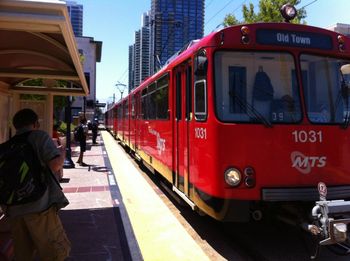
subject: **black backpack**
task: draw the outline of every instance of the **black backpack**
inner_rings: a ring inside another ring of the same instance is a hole
[[[32,202],[38,199],[43,195],[47,188],[47,177],[45,174],[45,170],[42,166],[36,152],[28,141],[28,135],[32,132],[31,131],[15,136],[6,142],[0,145],[0,204],[11,205],[18,205]]]

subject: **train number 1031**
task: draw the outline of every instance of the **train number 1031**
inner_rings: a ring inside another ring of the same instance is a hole
[[[312,130],[308,131],[293,131],[292,133],[294,140],[294,142],[299,143],[304,143],[308,142],[313,143],[321,143],[323,142],[323,138],[322,131],[317,131]]]
[[[207,139],[207,129],[205,128],[195,128],[195,138],[200,139]]]

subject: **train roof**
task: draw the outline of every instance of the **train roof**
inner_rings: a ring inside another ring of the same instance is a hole
[[[242,27],[248,27],[253,38],[255,39],[255,34],[258,29],[262,28],[268,30],[276,30],[298,32],[304,32],[324,34],[331,36],[333,41],[337,41],[337,36],[341,35],[346,38],[347,46],[350,46],[350,38],[347,37],[339,33],[326,29],[308,25],[287,23],[262,23],[242,24],[226,27],[212,32],[206,36],[198,40],[191,41],[169,59],[165,65],[155,74],[147,78],[137,87],[131,93],[137,92],[141,89],[157,79],[165,73],[170,71],[173,67],[185,61],[200,49],[207,46],[216,46],[224,48],[233,42],[241,43],[237,41],[232,41],[232,39],[237,39],[237,34],[241,34]],[[253,47],[249,46],[247,47],[251,48]]]

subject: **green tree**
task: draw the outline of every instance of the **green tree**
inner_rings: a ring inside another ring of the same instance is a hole
[[[67,106],[67,101],[66,96],[54,96],[53,105],[54,114],[56,119],[59,119],[60,112]],[[24,82],[23,81],[23,85],[28,86],[43,86],[44,82],[42,78],[38,78],[36,79],[31,79]],[[21,99],[32,100],[44,100],[46,99],[44,95],[34,94],[21,94]],[[64,80],[56,80],[56,82],[55,86],[61,87],[65,87],[69,84],[68,81]],[[73,100],[74,102],[74,98],[73,96]]]
[[[234,15],[235,14],[227,14],[224,19],[223,26],[229,26],[237,24],[247,23],[266,22],[281,22],[284,20],[280,12],[280,8],[285,4],[286,4],[286,0],[259,0],[259,12],[255,13],[254,6],[251,2],[248,6],[244,4],[242,8],[243,17],[243,21],[238,21]],[[306,11],[303,7],[297,10],[298,12],[296,17],[290,22],[294,23],[304,23],[306,22],[301,20],[306,17]],[[299,4],[302,0],[290,0],[289,3],[295,6]]]

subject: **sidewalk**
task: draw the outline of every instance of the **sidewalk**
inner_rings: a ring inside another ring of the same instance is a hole
[[[98,145],[91,145],[91,138],[87,143],[87,150],[84,154],[84,162],[90,166],[82,167],[75,163],[79,154],[79,146],[72,145],[72,159],[75,164],[75,168],[69,169],[64,169],[64,175],[61,184],[66,196],[70,202],[68,206],[60,211],[61,219],[72,245],[71,254],[69,260],[82,260],[86,261],[91,260],[134,260],[135,253],[130,253],[128,242],[131,239],[126,236],[123,224],[121,207],[119,204],[120,195],[108,158],[106,154],[101,136],[98,136]],[[141,260],[141,255],[137,259]]]
[[[113,261],[118,260],[135,261],[148,260],[157,261],[170,260],[175,261],[210,260],[206,253],[206,248],[202,248],[190,234],[186,230],[179,220],[172,213],[160,197],[160,191],[154,191],[140,174],[139,170],[115,139],[107,131],[100,131],[97,145],[91,145],[91,138],[87,144],[87,150],[84,154],[84,162],[90,166],[84,167],[75,164],[75,168],[64,169],[63,179],[61,185],[70,204],[59,212],[63,225],[72,244],[71,254],[67,261]],[[79,148],[73,144],[72,149],[72,159],[74,163],[78,160]],[[214,260],[224,260],[222,257]],[[14,251],[10,247],[8,251]]]

